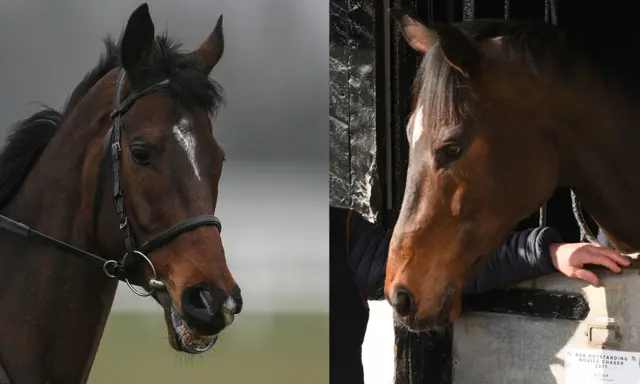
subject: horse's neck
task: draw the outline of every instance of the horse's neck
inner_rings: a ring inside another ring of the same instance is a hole
[[[0,235],[0,309],[0,361],[13,382],[86,382],[114,297],[117,283],[105,277],[100,270],[82,260],[47,247],[38,246],[11,234]],[[54,139],[25,181],[20,191],[2,213],[57,239],[82,248],[87,248],[86,223],[80,222],[77,212],[80,205],[80,178],[83,150],[71,151],[75,144],[66,145],[71,138]],[[75,140],[81,140],[82,133],[78,133]]]
[[[572,127],[559,135],[557,142],[561,166],[561,184],[572,187],[585,208],[605,231],[614,245],[621,250],[630,252],[640,250],[640,128],[637,124],[640,120],[640,110],[636,107],[640,101],[634,102],[618,94],[608,94],[604,92],[593,92],[592,108],[582,108],[574,113],[581,116],[580,121],[575,121]]]

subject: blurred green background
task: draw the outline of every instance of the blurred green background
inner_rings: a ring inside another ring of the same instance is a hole
[[[242,313],[228,330],[222,333],[214,349],[203,355],[190,356],[173,351],[167,341],[165,323],[160,313],[139,314],[133,313],[115,313],[110,316],[100,348],[89,379],[89,384],[168,383],[184,384],[199,383],[329,383],[329,371],[328,315],[322,314],[306,314],[292,313],[262,314]]]

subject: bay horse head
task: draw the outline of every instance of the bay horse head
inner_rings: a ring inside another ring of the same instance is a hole
[[[25,259],[39,260],[39,268],[31,273],[41,274],[42,279],[25,283],[32,287],[52,275],[55,265],[44,275],[48,263],[58,259],[57,268],[80,271],[75,288],[65,292],[80,314],[67,314],[75,323],[100,322],[104,311],[96,306],[110,304],[117,285],[102,274],[120,279],[141,296],[152,295],[164,309],[170,344],[175,350],[195,354],[209,350],[215,343],[219,333],[231,324],[243,305],[240,289],[228,268],[222,243],[220,221],[214,215],[218,198],[218,188],[225,154],[213,135],[211,118],[224,101],[221,87],[208,77],[223,54],[224,44],[221,15],[212,32],[194,52],[185,52],[165,35],[156,36],[147,3],[132,12],[119,42],[106,41],[107,51],[96,68],[87,75],[70,96],[63,114],[48,109],[22,123],[10,138],[0,160],[3,174],[0,183],[1,227],[22,235],[21,225],[31,225],[27,239],[44,239],[64,251],[85,258],[80,262],[67,255],[37,259],[43,253],[61,253],[52,247],[43,248],[36,244],[28,245]],[[91,359],[94,332],[98,325],[75,324],[76,333],[87,339],[83,347],[68,344],[68,349]],[[42,307],[41,302],[21,308],[58,316],[63,307]],[[19,252],[17,242],[0,232],[4,253]],[[82,270],[88,262],[95,262],[99,268]],[[74,286],[67,278],[56,282]],[[30,264],[19,267],[26,272]],[[90,285],[85,276],[92,276]]]
[[[410,149],[406,186],[400,214],[391,239],[384,293],[401,321],[412,330],[424,330],[443,326],[460,316],[462,287],[476,265],[497,248],[508,233],[519,221],[529,216],[548,200],[559,183],[559,160],[553,129],[567,123],[563,116],[553,113],[549,96],[558,71],[549,71],[555,51],[548,45],[527,44],[522,31],[536,30],[548,40],[556,39],[557,31],[553,26],[540,23],[509,23],[502,21],[482,21],[426,26],[414,16],[401,10],[392,10],[391,14],[409,45],[423,55],[414,84],[414,101],[406,132]]]
[[[148,7],[145,3],[133,12],[126,26],[120,45],[121,71],[113,70],[103,79],[122,94],[122,103],[125,107],[117,117],[123,129],[119,144],[122,155],[121,178],[128,223],[120,221],[119,225],[129,225],[138,243],[160,238],[160,242],[151,247],[148,257],[158,277],[150,282],[166,286],[166,292],[145,286],[163,306],[171,344],[174,349],[191,353],[206,351],[214,344],[218,334],[232,322],[234,315],[240,312],[242,305],[240,290],[226,264],[219,221],[200,225],[192,219],[215,212],[224,154],[213,134],[210,116],[217,108],[222,100],[219,88],[208,76],[223,54],[224,42],[221,17],[210,36],[192,53],[181,53],[163,36],[156,38]],[[96,227],[99,246],[113,248],[116,225],[106,218]],[[85,165],[88,173],[96,169],[100,144],[89,147],[89,160]],[[145,282],[154,277],[149,268],[140,268],[140,274],[146,274],[140,281]],[[126,95],[140,95],[127,106]],[[88,177],[86,186],[88,193],[95,178]],[[103,217],[110,210],[106,205],[101,210]],[[166,233],[167,228],[178,229],[177,233]],[[166,86],[152,89],[165,80]],[[99,124],[104,124],[106,120],[94,119]],[[164,230],[167,238],[160,237]],[[93,100],[88,96],[87,105]]]

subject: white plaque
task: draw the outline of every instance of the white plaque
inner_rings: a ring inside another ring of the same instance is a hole
[[[564,370],[565,372],[565,384],[640,384],[640,353],[606,350],[571,348],[567,348],[565,352]]]

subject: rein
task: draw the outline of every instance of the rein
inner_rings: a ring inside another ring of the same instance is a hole
[[[8,217],[0,215],[0,229],[10,232],[35,242],[53,247],[68,254],[82,259],[96,267],[101,269],[106,276],[125,282],[132,292],[141,297],[149,296],[158,290],[166,289],[164,282],[158,279],[157,273],[153,263],[147,255],[168,243],[182,234],[203,226],[215,226],[220,232],[222,228],[220,220],[212,214],[204,214],[192,217],[169,228],[157,234],[137,248],[124,207],[124,196],[122,174],[122,161],[121,132],[123,128],[122,117],[133,105],[139,99],[149,94],[167,87],[170,83],[168,79],[159,82],[139,92],[134,92],[122,101],[122,96],[125,73],[123,68],[118,75],[115,95],[114,108],[110,115],[112,119],[112,124],[107,134],[103,149],[98,181],[94,198],[93,223],[93,233],[95,238],[97,230],[103,192],[104,176],[106,169],[110,164],[111,176],[112,198],[120,229],[124,233],[125,253],[121,260],[105,258],[56,239]],[[146,264],[151,271],[152,276],[148,282],[149,291],[140,291],[133,286],[130,280],[133,271],[138,267],[140,263]],[[2,376],[0,373],[0,384]]]
[[[588,242],[594,244],[603,245],[607,245],[601,243],[593,233],[587,224],[582,211],[582,207],[580,202],[577,197],[573,189],[570,190],[573,214],[581,233]],[[540,217],[541,227],[545,221],[546,223],[546,204],[541,209],[540,213]],[[630,253],[622,253],[623,255],[634,258],[637,258],[640,254],[639,252],[632,252]]]

